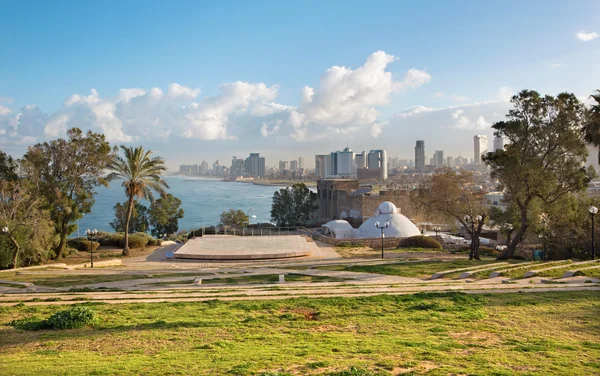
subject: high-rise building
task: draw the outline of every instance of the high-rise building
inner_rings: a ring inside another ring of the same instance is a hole
[[[367,157],[367,162],[369,170],[379,168],[379,180],[387,180],[388,175],[387,166],[387,154],[385,150],[371,150]]]
[[[200,165],[200,169],[202,174],[207,174],[208,172],[208,163],[206,161],[202,161]]]
[[[245,161],[234,156],[232,159],[232,161],[230,169],[230,176],[234,177],[243,176],[245,175]]]
[[[501,150],[503,149],[505,144],[504,139],[502,136],[495,136],[493,143],[493,149],[494,151]]]
[[[279,171],[291,170],[290,169],[290,162],[288,161],[279,161]]]
[[[330,166],[331,164],[330,159],[330,155],[315,155],[315,175],[317,179],[321,179],[327,177],[325,176],[331,175],[330,172]]]
[[[487,136],[483,135],[475,135],[474,138],[474,156],[473,163],[476,164],[481,164],[482,161],[481,156],[486,154],[488,151],[488,141]]]
[[[250,153],[250,155],[245,161],[245,168],[246,176],[252,176],[250,177],[260,178],[265,176],[265,158],[259,156],[259,153]]]
[[[368,167],[367,166],[367,155],[365,151],[360,152],[362,153],[355,154],[355,158],[354,161],[356,165],[357,169],[364,168]]]
[[[299,161],[295,160],[293,160],[289,162],[289,167],[292,172],[294,172],[298,170],[298,167]]]
[[[425,148],[424,141],[422,140],[418,140],[417,142],[416,140],[415,153],[415,168],[416,172],[421,172],[419,173],[425,172]]]
[[[454,163],[453,157],[449,156],[446,159],[446,165],[450,167],[451,167],[455,164]]]
[[[441,150],[436,150],[434,154],[434,163],[433,163],[437,168],[441,168],[444,164],[444,160],[443,151]]]
[[[356,165],[354,161],[354,153],[350,148],[346,148],[342,151],[330,152],[330,168],[329,175],[333,176],[344,177],[356,177]]]
[[[303,157],[299,157],[298,160],[298,169],[302,169],[305,168],[304,162],[304,158]]]

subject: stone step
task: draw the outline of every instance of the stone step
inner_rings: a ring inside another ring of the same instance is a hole
[[[567,278],[572,277],[579,271],[583,271],[600,268],[600,265],[597,265],[593,266],[584,268],[580,268],[571,270],[565,272],[561,278]]]
[[[497,263],[496,265],[492,267],[474,270],[465,271],[459,275],[458,279],[463,279],[471,277],[473,274],[478,273],[484,271],[494,270],[498,268]],[[530,264],[528,263],[524,263],[522,264],[518,264],[516,265]],[[503,269],[506,270],[508,269]],[[491,274],[490,277],[491,279]]]
[[[506,262],[498,262],[500,263],[478,265],[470,267],[443,271],[434,273],[430,278],[432,280],[437,279],[445,275],[458,272],[462,272],[467,271],[480,269],[484,268],[489,267],[492,265],[507,265],[510,263]]]
[[[513,270],[521,268],[527,268],[537,265],[535,264],[540,264],[540,262],[534,261],[529,261],[531,262],[527,262],[519,264],[514,264],[513,267],[496,271],[491,273],[489,278],[495,278],[501,276],[504,272]],[[549,265],[555,265],[556,262],[547,262],[544,264]],[[560,265],[564,267],[567,264],[561,263]]]
[[[563,268],[567,267],[568,265],[563,264],[551,267],[542,269],[534,270],[527,271],[524,275],[523,278],[529,278],[533,277],[537,275],[541,272],[551,270]],[[597,262],[597,260],[591,260],[587,261],[579,262],[571,264],[573,266],[578,266]]]

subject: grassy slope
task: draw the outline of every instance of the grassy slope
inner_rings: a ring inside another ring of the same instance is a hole
[[[10,327],[0,326],[0,374],[148,374],[253,375],[265,371],[281,371],[294,374],[319,374],[348,369],[352,366],[383,372],[443,375],[451,374],[510,375],[520,374],[559,375],[588,375],[600,373],[600,327],[596,318],[600,312],[600,292],[584,292],[524,294],[470,295],[458,294],[438,295],[383,296],[364,298],[297,299],[256,302],[223,302],[108,305],[90,305],[101,317],[94,328],[66,331],[23,332]],[[16,307],[0,309],[0,323],[33,314],[44,318],[61,308],[56,306],[40,307]]]

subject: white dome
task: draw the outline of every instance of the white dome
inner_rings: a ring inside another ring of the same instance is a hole
[[[389,214],[398,213],[398,209],[397,209],[396,205],[391,202],[387,201],[381,203],[375,213],[375,215],[382,214]]]
[[[376,212],[380,212],[366,221],[358,228],[358,236],[361,238],[376,238],[381,236],[381,230],[374,225],[377,221],[382,227],[388,220],[389,224],[389,227],[383,230],[386,237],[407,237],[416,236],[421,234],[417,227],[406,217],[403,215],[398,213],[396,206],[390,202],[384,202],[379,207]]]
[[[349,238],[353,238],[357,230],[352,227],[347,221],[343,220],[333,220],[321,226],[325,228],[321,230],[323,235],[329,235],[333,237],[338,239]]]

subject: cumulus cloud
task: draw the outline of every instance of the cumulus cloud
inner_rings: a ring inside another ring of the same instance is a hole
[[[193,89],[181,85],[176,83],[171,83],[173,84],[169,85],[168,92],[171,97],[175,98],[184,97],[182,98],[192,99],[196,98],[200,93],[200,89]]]
[[[479,116],[476,121],[472,121],[465,115],[465,111],[462,109],[458,109],[451,115],[452,119],[456,120],[455,124],[451,128],[459,129],[464,130],[480,130],[489,129],[491,125],[483,116]]]
[[[0,116],[2,115],[6,115],[10,113],[11,112],[12,112],[10,108],[6,107],[0,105]]]
[[[372,137],[376,138],[380,136],[383,131],[383,127],[386,125],[383,123],[378,122],[371,125],[370,129],[370,133]]]
[[[282,122],[281,120],[276,120],[275,123],[270,126],[265,121],[263,124],[260,131],[262,136],[266,138],[277,133],[279,129]]]
[[[514,94],[515,94],[513,90],[511,88],[504,86],[505,87],[501,87],[498,91],[498,99],[501,101],[505,102],[509,102]]]
[[[599,34],[595,32],[580,32],[576,34],[576,36],[577,38],[582,41],[587,42],[591,41],[599,37]]]

